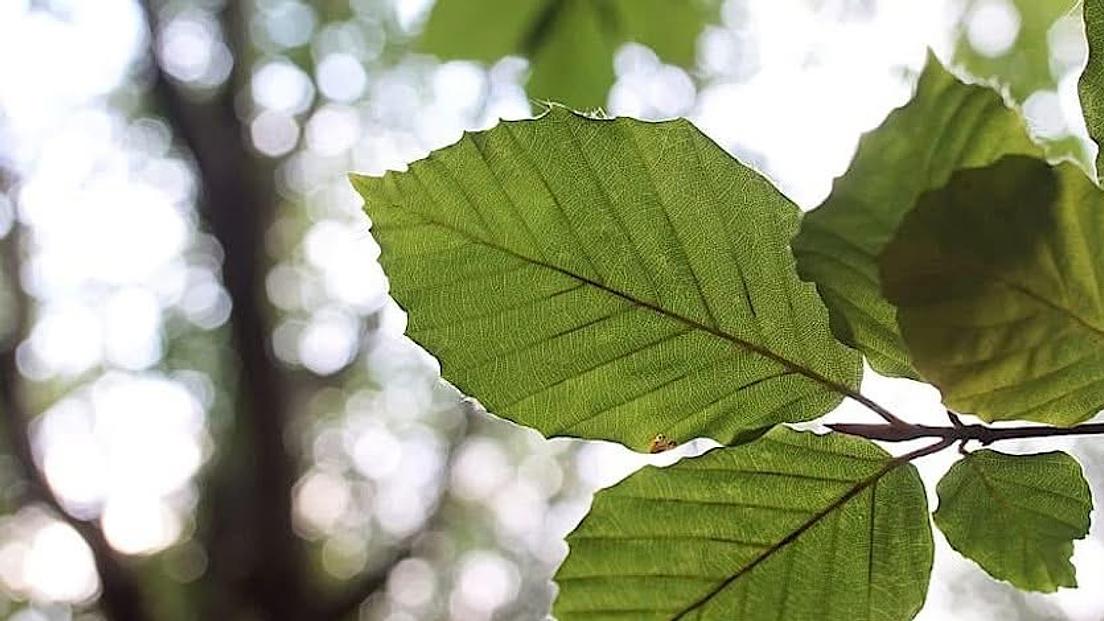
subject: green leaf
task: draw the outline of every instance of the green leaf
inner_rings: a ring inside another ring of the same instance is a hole
[[[863,351],[874,369],[886,375],[917,378],[896,325],[893,308],[882,296],[876,260],[904,216],[924,191],[944,185],[956,168],[988,165],[1006,153],[1040,153],[1027,135],[1018,114],[1005,106],[999,95],[986,87],[963,84],[930,56],[911,102],[891,114],[881,126],[863,137],[848,172],[836,181],[829,199],[806,216],[792,245],[802,279],[815,283],[830,312],[832,329],[837,338]]]
[[[1084,538],[1088,534],[1092,504],[1089,487],[1076,460],[1066,453],[1057,452],[1029,455],[1011,455],[982,449],[972,453],[953,465],[938,485],[939,506],[933,518],[952,547],[977,563],[994,578],[1005,580],[1023,590],[1054,592],[1060,587],[1076,587],[1075,569],[1070,561],[1074,540]]]
[[[608,9],[596,4],[591,0],[563,0],[541,34],[520,51],[531,59],[532,70],[526,89],[529,96],[538,100],[566,103],[577,108],[598,109],[606,104],[607,95],[615,79],[612,60],[618,44],[607,23]]]
[[[552,611],[560,621],[631,619],[765,620],[894,621],[913,618],[924,602],[934,553],[924,487],[913,465],[896,460],[869,441],[836,434],[819,436],[778,427],[758,441],[738,447],[719,449],[663,469],[648,467],[597,495],[591,512],[567,539],[571,552],[555,577],[561,591]]]
[[[897,319],[917,369],[943,392],[944,400],[954,410],[973,413],[988,421],[1020,419],[1059,425],[1072,425],[1096,414],[1104,405],[1104,241],[1104,194],[1072,163],[1052,168],[1040,160],[1022,156],[1009,156],[988,167],[958,171],[946,187],[925,195],[903,222],[881,258],[881,277],[887,297],[898,307]]]
[[[714,0],[547,0],[439,0],[432,11],[421,40],[420,49],[446,59],[470,59],[491,63],[511,53],[529,57],[533,65],[528,94],[538,99],[559,101],[580,108],[596,108],[605,104],[607,94],[614,81],[612,55],[622,43],[633,41],[649,46],[666,62],[687,67],[694,62],[697,37],[706,24],[715,19],[719,4]]]
[[[537,120],[504,123],[489,131],[466,135],[460,142],[411,165],[409,172],[352,178],[365,200],[395,297],[410,313],[409,335],[441,360],[444,377],[499,415],[551,435],[613,440],[643,451],[659,433],[680,442],[705,434],[727,444],[783,421],[809,420],[828,412],[857,387],[861,370],[858,355],[832,339],[825,311],[811,286],[798,281],[787,245],[798,223],[798,210],[760,175],[740,164],[686,121],[647,123],[630,119],[596,120],[556,108]]]
[[[531,30],[546,17],[550,0],[512,0],[508,2],[496,2],[492,0],[437,0],[434,4],[428,20],[423,30],[419,44],[420,49],[447,59],[467,59],[489,63],[494,62],[505,56],[519,52]]]
[[[1079,81],[1079,91],[1081,103],[1090,135],[1098,146],[1104,145],[1104,0],[1084,0],[1083,12],[1089,48],[1088,63]],[[1100,148],[1097,153],[1096,166],[1098,175],[1104,175],[1104,148]]]

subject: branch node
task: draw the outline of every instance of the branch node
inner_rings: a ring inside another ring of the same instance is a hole
[[[968,443],[970,439],[968,437],[964,437],[959,440],[958,451],[961,455],[965,457],[970,455],[971,451],[967,447]]]

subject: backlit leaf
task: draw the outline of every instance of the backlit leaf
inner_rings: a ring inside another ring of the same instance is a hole
[[[1082,106],[1090,134],[1098,146],[1104,144],[1104,0],[1083,0],[1083,12],[1089,48],[1089,59],[1079,83],[1079,92]],[[1100,149],[1097,154],[1096,164],[1098,176],[1104,172],[1104,149]]]
[[[1104,407],[1104,230],[1104,194],[1072,163],[1052,168],[1040,159],[1010,155],[989,167],[959,171],[946,187],[926,194],[905,220],[881,257],[881,277],[887,297],[898,307],[898,322],[917,369],[943,392],[944,400],[954,410],[976,414],[986,420],[1022,419],[1067,426],[1088,419]]]
[[[1092,504],[1090,490],[1075,459],[1062,452],[1027,455],[1012,455],[980,449],[954,464],[938,485],[939,506],[933,518],[953,548],[973,560],[995,578],[1006,580],[1021,589],[1048,592],[1076,585],[1075,570],[1070,560],[1073,550],[1073,540],[1084,538],[1088,534]]]
[[[568,538],[571,553],[554,578],[561,589],[553,611],[559,620],[740,620],[898,621],[912,618],[924,602],[932,562],[933,546],[924,488],[914,467],[895,460],[871,442],[835,434],[820,436],[779,428],[751,444],[714,451],[664,469],[646,468],[616,486],[597,493],[592,511]]]
[[[830,198],[805,217],[793,245],[801,278],[815,283],[831,314],[831,327],[837,338],[862,350],[875,370],[887,375],[917,377],[897,328],[893,308],[882,296],[876,260],[901,220],[924,191],[944,185],[956,168],[987,165],[1006,153],[1040,153],[1028,137],[1018,113],[1006,107],[999,95],[988,88],[964,84],[944,69],[936,58],[930,56],[911,102],[892,113],[880,127],[863,136],[854,160],[845,175],[836,180]]]
[[[781,422],[813,419],[827,412],[856,387],[861,373],[857,354],[832,339],[825,311],[812,288],[798,280],[787,244],[797,226],[798,210],[760,175],[740,164],[685,121],[646,123],[630,119],[596,120],[555,108],[537,120],[505,123],[489,131],[466,135],[461,141],[411,165],[408,172],[352,179],[364,197],[395,297],[410,314],[408,334],[441,360],[443,376],[499,415],[552,435],[614,440],[643,452],[659,434],[678,443],[703,434],[729,444]]]

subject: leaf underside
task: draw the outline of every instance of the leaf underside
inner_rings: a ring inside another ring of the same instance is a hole
[[[598,493],[591,512],[567,540],[572,552],[554,578],[561,589],[552,614],[561,621],[678,619],[755,621],[759,620],[898,621],[913,618],[924,602],[934,551],[924,489],[914,466],[897,461],[870,442],[836,434],[821,436],[778,428],[757,441],[739,447],[719,449],[664,469],[645,468],[616,486]]]
[[[1074,540],[1084,538],[1088,534],[1092,504],[1089,488],[1075,459],[1062,452],[1027,455],[1012,455],[980,449],[954,464],[937,486],[940,504],[933,518],[952,547],[977,563],[994,578],[1005,580],[1024,590],[1054,592],[1059,587],[1076,587],[1075,569],[1070,561]]]
[[[1083,0],[1083,12],[1089,49],[1088,63],[1079,81],[1079,94],[1089,133],[1098,146],[1104,144],[1104,0]],[[1096,164],[1098,177],[1104,173],[1104,149],[1098,149]]]
[[[1098,188],[1072,163],[1051,168],[1044,160],[1011,155],[986,168],[959,170],[946,187],[926,194],[903,222],[882,256],[881,276],[887,297],[898,307],[897,319],[917,369],[942,391],[946,405],[958,411],[972,413],[988,421],[1020,419],[1065,426],[1086,420],[1104,408],[1104,235],[1104,201]]]
[[[607,94],[614,81],[612,56],[623,42],[639,42],[652,48],[663,61],[688,67],[694,62],[697,36],[708,22],[715,20],[719,3],[714,0],[520,0],[439,0],[434,7],[421,39],[420,49],[446,59],[465,59],[493,62],[507,55],[520,55],[530,58],[532,71],[527,91],[531,97],[541,100],[554,100],[579,108],[591,109],[605,105]]]
[[[679,442],[705,435],[724,443],[740,441],[780,422],[813,419],[827,412],[857,386],[861,371],[857,354],[835,341],[828,330],[826,312],[812,288],[797,279],[787,244],[797,224],[798,210],[761,176],[737,162],[686,121],[647,123],[630,119],[596,120],[556,108],[537,120],[504,123],[491,130],[473,134],[400,172],[378,178],[352,177],[365,200],[395,297],[410,313],[408,334],[441,360],[443,376],[497,414],[550,435],[614,440],[641,451],[659,434]]]
[[[830,198],[804,218],[793,248],[801,278],[815,283],[830,312],[833,331],[838,338],[863,352],[874,369],[885,375],[919,378],[897,328],[894,308],[882,295],[877,258],[904,216],[924,191],[944,185],[956,168],[983,166],[1008,153],[1039,154],[1039,148],[1031,142],[1017,113],[1007,107],[997,93],[985,87],[964,84],[944,69],[934,56],[930,56],[911,102],[892,113],[880,127],[863,136],[849,170],[835,182]]]

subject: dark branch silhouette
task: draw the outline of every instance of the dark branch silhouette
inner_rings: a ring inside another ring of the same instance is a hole
[[[1009,440],[1060,436],[1099,435],[1104,434],[1104,424],[1095,423],[1066,427],[1034,426],[1000,427],[972,424],[956,424],[949,427],[907,424],[900,425],[878,424],[860,424],[840,423],[826,425],[834,431],[873,440],[892,442],[901,442],[924,438],[937,438],[953,441],[975,441],[983,445]]]

